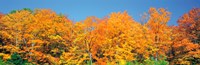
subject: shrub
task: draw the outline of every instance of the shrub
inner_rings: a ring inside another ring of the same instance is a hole
[[[35,65],[31,63],[30,63],[26,60],[22,59],[18,53],[15,53],[11,55],[11,59],[8,59],[6,63],[13,65]]]

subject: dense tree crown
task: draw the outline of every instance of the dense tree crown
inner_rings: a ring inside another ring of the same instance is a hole
[[[170,19],[171,13],[163,8],[155,9],[157,8],[150,8],[148,12],[141,18],[142,24],[136,21],[129,15],[127,11],[121,12],[115,12],[102,19],[98,18],[94,16],[88,17],[84,20],[79,22],[74,22],[69,19],[65,16],[56,14],[54,11],[47,9],[37,9],[33,11],[27,8],[25,8],[21,10],[14,10],[7,14],[0,14],[0,55],[4,61],[0,60],[0,62],[6,63],[17,64],[16,58],[20,58],[20,61],[24,63],[29,62],[35,64],[66,65],[72,65],[76,64],[80,65],[89,64],[105,65],[107,64],[114,65],[118,64],[122,65],[134,63],[136,64],[140,63],[146,65],[155,63],[158,64],[168,64],[172,65],[177,64],[200,64],[200,8],[195,8],[191,10],[187,13],[182,16],[178,21],[178,26],[172,26],[166,25]]]

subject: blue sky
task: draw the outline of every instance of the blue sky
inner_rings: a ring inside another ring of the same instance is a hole
[[[126,10],[136,21],[139,21],[141,17],[140,15],[144,14],[143,13],[148,11],[150,7],[161,8],[165,8],[172,13],[171,15],[171,19],[168,24],[171,25],[177,25],[176,20],[177,22],[177,19],[185,13],[186,13],[191,9],[195,7],[199,7],[200,9],[200,0],[39,0],[1,0],[0,3],[0,12],[4,13],[4,14],[8,13],[13,10],[17,10],[25,8],[29,8],[33,10],[35,9],[42,8],[50,9],[58,13],[58,14],[61,13],[69,17],[71,20],[76,21],[80,21],[85,19],[86,17],[91,16],[95,16],[99,18],[102,18],[109,15],[112,12],[122,12]]]

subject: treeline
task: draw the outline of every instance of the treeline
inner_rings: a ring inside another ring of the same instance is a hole
[[[48,9],[37,9],[33,11],[27,8],[20,10],[14,10],[7,14],[0,14],[0,55],[3,63],[7,63],[12,58],[13,54],[25,61],[30,62],[29,64],[39,64],[62,65],[81,64],[79,65],[90,64],[104,65],[108,64],[112,65],[121,64],[121,65],[128,64],[140,64],[151,65],[152,63],[163,64],[168,64],[172,65],[177,64],[200,64],[200,8],[194,8],[184,15],[177,20],[178,24],[177,26],[172,26],[166,25],[170,19],[171,13],[163,8],[155,9],[157,8],[151,8],[141,17],[141,21],[135,21],[126,11],[124,12],[111,13],[111,14],[104,18],[100,19],[94,16],[88,17],[84,20],[79,22],[74,22],[69,19],[65,16],[61,14],[57,14],[53,11]],[[15,64],[14,62],[10,64]]]

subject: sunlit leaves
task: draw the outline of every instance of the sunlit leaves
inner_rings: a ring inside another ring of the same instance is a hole
[[[189,12],[185,14],[178,20],[179,28],[180,31],[186,33],[186,35],[185,36],[191,40],[193,41],[191,42],[198,43],[199,43],[199,37],[200,37],[199,33],[200,27],[199,28],[200,24],[199,26],[200,20],[200,8],[195,8],[189,11]]]
[[[170,56],[170,60],[175,63],[178,64],[191,64],[191,62],[194,63],[199,63],[200,57],[199,53],[200,48],[199,41],[199,32],[198,34],[199,28],[198,30],[199,26],[199,16],[200,10],[199,8],[195,8],[191,10],[190,9],[189,13],[184,14],[178,21],[179,26],[178,24],[178,26],[171,27],[175,29],[173,29],[173,34],[172,38],[173,36],[172,42],[173,42],[171,46],[172,46],[171,49],[171,53],[173,50],[173,52]]]
[[[198,26],[199,18],[199,9],[195,8],[188,13],[182,16],[178,21],[179,25],[177,26],[168,26],[167,24],[170,19],[170,12],[163,8],[155,9],[157,8],[150,8],[147,14],[142,15],[141,23],[139,23],[130,16],[127,11],[121,12],[114,12],[102,19],[100,19],[94,16],[87,17],[86,19],[79,22],[73,22],[63,15],[59,14],[49,9],[37,9],[33,11],[27,8],[20,10],[16,10],[11,13],[4,15],[0,14],[0,39],[1,43],[0,48],[1,53],[0,54],[3,58],[5,60],[9,59],[11,54],[15,52],[19,53],[23,59],[27,59],[27,60],[36,64],[65,65],[72,65],[76,64],[83,65],[87,63],[90,64],[96,64],[101,65],[110,64],[114,65],[119,64],[126,64],[126,62],[132,62],[137,61],[143,63],[153,63],[160,62],[160,60],[165,60],[165,56],[170,63],[171,64],[184,64],[199,63],[200,56],[200,47],[198,42],[199,40],[199,24]],[[150,62],[151,58],[155,58],[153,62]]]
[[[157,58],[155,59],[159,58],[157,57],[166,53],[168,49],[168,47],[171,43],[170,40],[171,42],[170,36],[172,33],[171,34],[171,30],[167,25],[167,23],[170,19],[170,12],[169,12],[163,8],[155,9],[157,8],[150,8],[148,14],[149,12],[149,19],[146,24],[147,28],[148,26],[148,31],[149,33],[147,34],[150,34],[151,42],[152,44],[149,45],[154,47],[152,49],[153,53],[150,54],[152,54]]]

